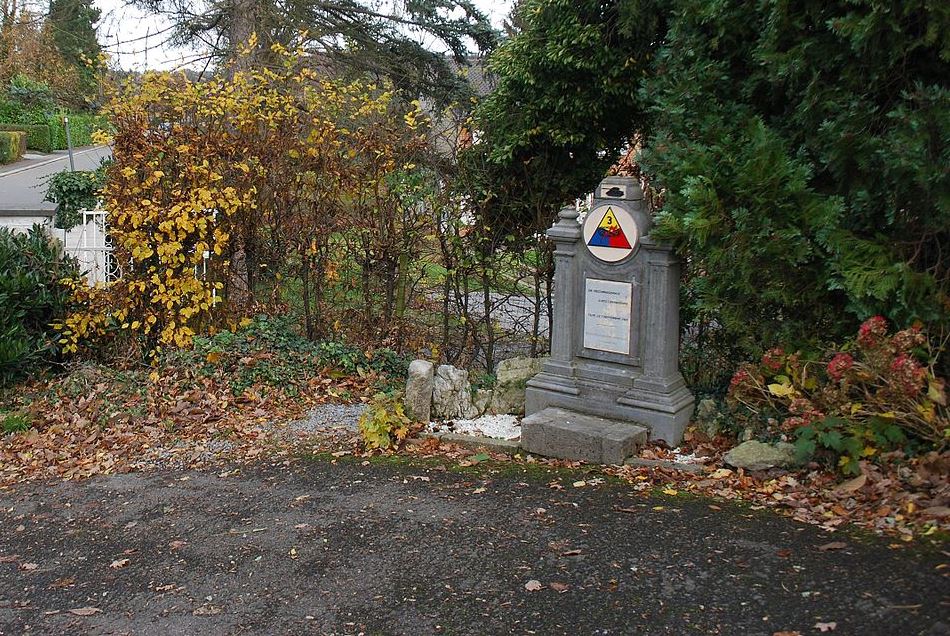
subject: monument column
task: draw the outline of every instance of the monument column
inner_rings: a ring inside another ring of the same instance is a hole
[[[647,380],[666,382],[678,376],[679,296],[679,264],[668,245],[649,244],[644,240],[644,249],[648,255],[646,260],[649,271],[650,285],[646,301],[648,309],[647,322],[647,332],[653,337],[647,338],[643,366],[644,375]]]
[[[559,211],[559,221],[547,231],[547,236],[555,242],[554,257],[555,270],[554,289],[557,300],[553,305],[553,321],[551,343],[550,361],[562,367],[570,367],[573,358],[571,312],[575,304],[574,265],[578,239],[581,234],[581,228],[577,222],[578,212],[574,207],[568,206]]]
[[[576,281],[576,257],[582,230],[577,221],[578,211],[572,206],[566,206],[559,212],[558,221],[547,231],[547,235],[555,244],[554,254],[555,274],[550,358],[542,366],[542,372],[531,381],[536,386],[546,391],[573,396],[580,394],[574,379],[573,325],[572,316],[573,309],[577,301]],[[529,391],[526,396],[527,403],[532,401],[532,395]]]

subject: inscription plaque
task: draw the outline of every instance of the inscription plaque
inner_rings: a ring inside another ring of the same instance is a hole
[[[584,348],[628,355],[630,352],[630,344],[632,309],[632,283],[586,278],[584,337]]]

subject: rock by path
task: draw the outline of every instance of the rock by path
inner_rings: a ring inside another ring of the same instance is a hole
[[[765,512],[691,497],[644,496],[621,484],[572,485],[579,476],[521,467],[458,473],[437,464],[315,460],[283,465],[203,472],[173,472],[102,477],[80,482],[24,484],[0,493],[0,634],[598,634],[819,634],[821,625],[836,634],[946,634],[950,625],[946,552],[916,547],[892,549],[882,540],[828,533]]]

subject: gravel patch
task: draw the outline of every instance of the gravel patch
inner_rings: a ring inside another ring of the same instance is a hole
[[[361,403],[353,404],[327,403],[314,407],[305,418],[287,424],[287,431],[294,433],[320,433],[346,431],[351,432],[358,432],[358,423],[361,416],[368,407]]]

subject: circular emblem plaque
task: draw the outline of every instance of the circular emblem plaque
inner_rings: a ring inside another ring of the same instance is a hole
[[[614,204],[602,204],[590,211],[584,221],[583,230],[584,241],[592,255],[605,262],[617,262],[628,256],[635,248],[639,237],[636,223],[630,214],[622,208]]]

